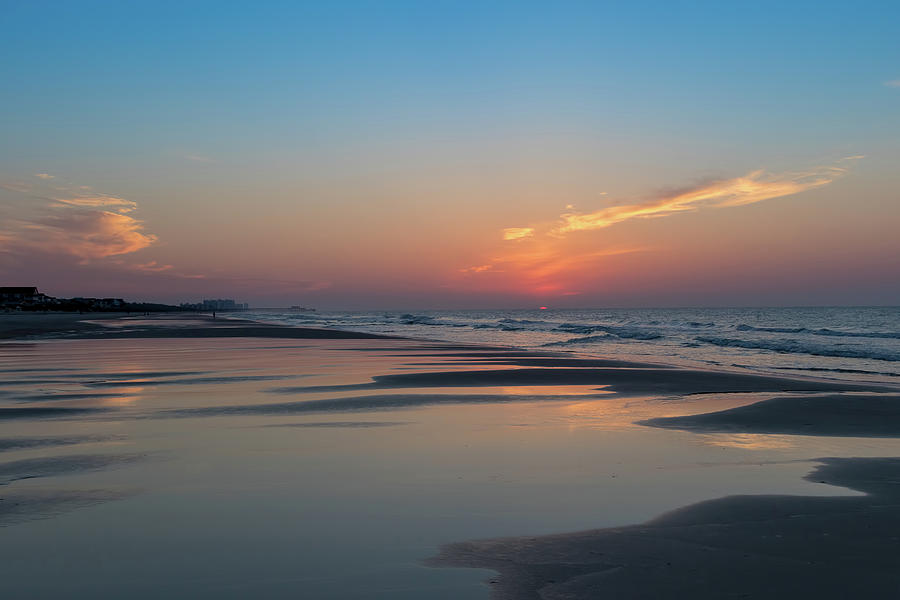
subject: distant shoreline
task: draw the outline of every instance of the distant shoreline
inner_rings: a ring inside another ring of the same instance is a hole
[[[340,330],[293,327],[285,325],[266,324],[238,318],[216,318],[210,315],[187,311],[179,312],[151,313],[147,315],[115,313],[0,313],[0,340],[15,341],[45,339],[111,339],[134,338],[195,338],[250,337],[305,339],[389,339],[398,337]],[[112,320],[122,322],[111,326],[92,322]]]

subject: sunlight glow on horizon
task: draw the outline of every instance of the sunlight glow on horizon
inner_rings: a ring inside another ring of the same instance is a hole
[[[0,99],[6,134],[0,148],[0,279],[7,285],[34,285],[56,296],[113,296],[173,303],[228,296],[262,306],[312,305],[322,308],[447,308],[792,304],[886,304],[900,298],[899,120],[897,6],[881,6],[877,19],[843,3],[755,4],[734,20],[733,6],[629,5],[506,3],[340,5],[295,3],[227,10],[207,0],[176,8],[99,2],[16,3],[7,8],[10,21],[38,26],[11,29],[1,43],[8,56],[0,72],[18,91]]]

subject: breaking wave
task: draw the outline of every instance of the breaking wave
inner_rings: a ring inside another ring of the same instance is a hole
[[[643,328],[599,325],[582,325],[565,323],[558,326],[557,329],[568,333],[587,334],[602,332],[622,339],[651,340],[659,339],[664,336],[658,331]]]
[[[616,336],[606,335],[598,335],[596,336],[589,336],[569,339],[561,341],[551,342],[543,344],[544,347],[563,346],[582,344],[587,344],[608,341]]]
[[[705,336],[697,336],[697,341],[722,347],[737,347],[742,348],[768,350],[781,353],[796,354],[806,354],[816,356],[868,359],[896,362],[900,360],[900,353],[883,350],[816,345],[790,339],[780,340],[752,340]]]
[[[461,311],[342,311],[249,313],[250,318],[298,326],[333,328],[433,340],[552,350],[571,350],[606,356],[612,354],[632,360],[705,367],[712,364],[728,365],[740,354],[741,369],[770,371],[777,366],[804,369],[838,375],[843,379],[883,380],[900,376],[900,309],[893,307],[818,308],[628,309],[469,310]]]
[[[900,339],[900,332],[874,332],[852,331],[842,331],[825,328],[815,329],[810,329],[802,327],[791,328],[775,327],[757,327],[744,324],[740,324],[735,329],[739,331],[751,331],[771,333],[788,333],[792,334],[801,333],[808,333],[813,335],[835,337],[871,338],[886,339]]]

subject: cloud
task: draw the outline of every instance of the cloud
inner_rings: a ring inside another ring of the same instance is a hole
[[[0,189],[2,189],[11,192],[22,193],[22,194],[30,192],[32,188],[29,184],[18,181],[6,181],[1,183],[0,184]]]
[[[77,196],[79,197],[61,198],[54,198],[57,202],[71,206],[97,208],[104,208],[115,209],[119,212],[129,212],[137,208],[136,202],[112,196]]]
[[[490,264],[484,264],[486,265],[481,265],[464,268],[459,270],[462,273],[480,273],[488,271],[494,270],[494,265]]]
[[[54,211],[52,207],[48,214],[26,223],[21,224],[18,237],[20,242],[35,249],[52,254],[65,254],[87,260],[103,258],[135,252],[151,245],[157,241],[156,236],[142,232],[142,222],[129,216],[113,212],[84,209]]]
[[[613,246],[596,236],[583,235],[632,220],[659,218],[696,211],[740,206],[793,195],[828,185],[848,171],[848,162],[864,158],[858,155],[844,158],[831,165],[814,167],[804,171],[773,174],[762,170],[752,171],[742,176],[708,181],[690,187],[658,193],[654,198],[643,202],[617,204],[591,212],[576,212],[570,203],[559,219],[526,227],[507,228],[502,230],[503,241],[514,240],[516,244],[499,244],[494,255],[481,264],[457,270],[465,285],[544,296],[577,294],[583,286],[607,277],[616,264],[624,261],[612,257],[649,251],[653,248],[624,245]]]
[[[900,79],[897,79],[893,80],[885,81],[884,84],[885,86],[893,88],[900,88]]]
[[[560,240],[549,236],[541,240],[535,240],[534,247],[521,249],[511,253],[494,256],[489,263],[458,270],[469,286],[475,285],[484,289],[495,289],[544,296],[567,296],[579,294],[577,278],[587,272],[602,272],[601,264],[612,257],[647,251],[645,247],[623,247],[592,250],[579,250],[570,248]]]
[[[722,208],[739,206],[792,195],[827,185],[847,172],[845,167],[834,165],[813,168],[807,171],[771,174],[758,170],[736,178],[711,181],[699,185],[662,195],[648,202],[613,206],[586,214],[568,213],[561,215],[562,222],[551,230],[552,235],[562,235],[579,231],[602,229],[631,219],[664,217],[679,213],[696,211],[705,208]],[[861,158],[861,155],[842,159],[844,161]]]
[[[212,158],[202,155],[192,154],[184,155],[184,159],[190,161],[194,162],[207,163],[211,163],[216,162]]]
[[[159,264],[156,260],[145,263],[135,264],[130,265],[130,268],[138,271],[155,273],[158,272],[167,271],[172,269],[174,265],[164,264]]]
[[[86,193],[82,188],[52,187],[54,188],[4,186],[3,209],[0,221],[0,249],[9,255],[19,256],[23,261],[43,260],[69,258],[83,264],[92,261],[129,254],[150,246],[157,241],[157,237],[144,231],[143,222],[128,214],[137,209],[137,203],[116,196]]]
[[[503,230],[503,239],[507,241],[515,240],[519,240],[530,237],[534,234],[534,229],[529,227],[523,228],[514,228],[507,228]]]
[[[41,179],[46,180],[50,180],[55,178],[55,176],[45,173],[36,173],[34,176]]]

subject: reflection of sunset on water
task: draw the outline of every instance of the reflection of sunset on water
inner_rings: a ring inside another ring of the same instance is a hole
[[[765,450],[788,449],[797,447],[796,436],[741,433],[737,434],[700,434],[702,443],[719,447],[729,447],[750,450]]]

